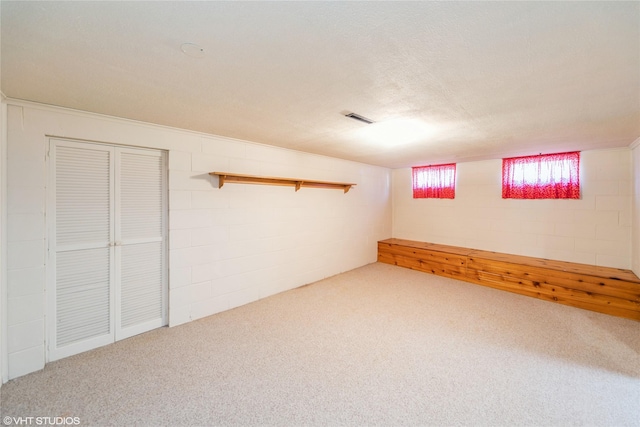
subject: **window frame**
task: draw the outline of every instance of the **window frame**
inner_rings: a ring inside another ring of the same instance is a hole
[[[580,168],[580,151],[569,152],[502,158],[502,199],[580,199],[581,195]],[[530,166],[527,171],[526,166]]]
[[[455,199],[455,191],[457,171],[456,163],[447,163],[443,164],[412,167],[412,187],[414,199]],[[425,186],[418,186],[417,177],[421,173],[433,174],[426,179]],[[444,174],[452,172],[452,177],[440,176],[436,176],[436,174]],[[442,185],[436,186],[430,186],[429,183],[433,181],[441,181],[436,183]],[[443,178],[452,181],[449,183],[443,182]]]

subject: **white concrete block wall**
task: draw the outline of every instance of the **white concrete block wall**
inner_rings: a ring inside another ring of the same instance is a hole
[[[340,272],[375,260],[376,240],[390,235],[390,209],[387,171],[381,174],[379,169],[325,158],[250,144],[232,146],[224,140],[204,138],[202,151],[206,153],[225,153],[229,156],[191,154],[191,161],[181,152],[170,165],[170,176],[190,177],[194,182],[183,181],[177,188],[179,202],[171,216],[172,238],[171,270],[174,274],[172,292],[178,299],[174,306],[179,312],[171,319],[175,324],[230,308]],[[217,170],[268,176],[297,176],[359,183],[357,187],[346,195],[339,191],[303,189],[296,193],[292,188],[282,187],[227,184],[221,190],[211,191],[210,187],[217,187],[217,178],[209,178],[208,172]],[[206,182],[207,190],[200,184]]]
[[[632,194],[632,216],[631,220],[632,228],[632,261],[631,266],[635,274],[640,276],[640,137],[630,146],[632,154],[632,184],[631,188]]]
[[[586,151],[581,153],[582,196],[580,200],[518,200],[501,198],[501,159],[457,164],[456,198],[452,200],[412,199],[411,169],[393,170],[393,237],[530,256],[619,268],[631,269],[631,206],[632,192],[631,149],[618,149]]]
[[[6,105],[4,101],[4,96],[0,91],[0,388],[2,383],[8,380],[8,370],[7,359],[5,355],[7,346],[7,324],[6,295],[7,291],[6,286],[7,279],[6,268],[6,236],[7,232],[6,227]]]
[[[9,105],[7,112],[7,219],[7,237],[7,347],[9,374],[10,379],[44,367],[45,341],[36,337],[44,337],[45,248],[44,232],[46,191],[44,134],[37,137],[29,133],[23,108]],[[31,228],[42,230],[39,236],[32,232]],[[23,335],[27,328],[32,335]],[[34,175],[29,177],[29,170]]]
[[[13,378],[42,368],[46,360],[45,300],[47,249],[45,222],[47,180],[45,155],[49,136],[168,150],[169,186],[169,325],[173,326],[225,310],[376,261],[377,241],[391,236],[390,170],[378,167],[270,147],[252,143],[34,104],[8,100],[8,186],[7,203],[8,225],[7,291],[8,345],[8,377]],[[358,183],[348,194],[335,190],[280,187],[228,184],[218,190],[217,179],[207,174],[215,170],[240,173],[351,182]]]

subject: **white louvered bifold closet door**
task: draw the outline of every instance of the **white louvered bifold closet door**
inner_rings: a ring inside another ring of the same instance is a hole
[[[114,240],[113,210],[114,200],[113,147],[67,142],[60,142],[51,146],[51,157],[56,167],[53,174],[54,200],[54,229],[50,236],[50,260],[55,266],[53,273],[55,284],[54,293],[49,295],[53,300],[53,329],[49,342],[50,361],[113,342],[114,338],[113,310],[114,247],[109,244]]]
[[[50,324],[48,360],[56,360],[162,326],[166,324],[166,171],[163,153],[155,150],[130,149],[104,145],[51,139],[50,153],[52,166],[50,176],[52,183],[48,204],[49,225],[49,302]]]
[[[116,242],[118,240],[120,280],[117,311],[119,326],[116,332],[116,338],[121,339],[165,325],[166,278],[165,271],[165,221],[163,213],[166,209],[165,204],[165,176],[164,160],[161,152],[121,149],[116,153],[117,165],[116,171],[119,178],[119,196],[118,213],[119,221],[116,228]]]

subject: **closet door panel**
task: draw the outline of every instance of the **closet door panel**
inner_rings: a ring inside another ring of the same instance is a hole
[[[53,178],[53,233],[50,233],[50,256],[54,286],[50,299],[52,306],[52,333],[50,349],[50,361],[112,342],[114,338],[113,309],[112,304],[113,296],[114,250],[110,243],[114,235],[113,219],[114,181],[112,165],[113,148],[65,141],[53,141],[51,153],[54,167]]]
[[[120,321],[116,339],[120,339],[146,331],[166,324],[165,305],[166,296],[165,253],[165,221],[166,186],[164,158],[161,152],[145,150],[122,149],[117,152],[118,191],[116,234],[119,243],[118,247],[120,279],[118,312]]]

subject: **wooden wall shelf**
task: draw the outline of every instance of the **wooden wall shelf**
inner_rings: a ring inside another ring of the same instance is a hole
[[[297,192],[301,187],[335,189],[342,189],[346,193],[357,184],[351,183],[332,182],[300,179],[289,178],[256,176],[222,172],[210,172],[210,176],[219,176],[219,188],[222,188],[225,183],[256,184],[260,185],[293,186]]]

